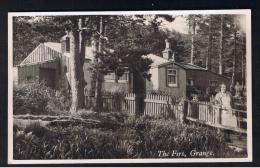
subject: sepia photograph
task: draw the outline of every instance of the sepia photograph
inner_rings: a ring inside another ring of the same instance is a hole
[[[251,10],[211,10],[179,11],[144,11],[92,12],[8,12],[8,160],[8,164],[63,163],[144,163],[205,162],[245,162],[252,161],[252,113],[251,62]]]

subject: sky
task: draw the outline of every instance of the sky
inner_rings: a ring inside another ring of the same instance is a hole
[[[175,20],[172,22],[171,23],[167,22],[163,22],[162,25],[163,28],[168,28],[170,30],[176,30],[176,31],[184,34],[188,34],[188,25],[186,19],[182,16],[176,16]],[[244,15],[239,15],[235,18],[237,26],[239,27],[241,31],[245,32],[246,30],[246,16]]]
[[[175,20],[172,22],[171,23],[167,22],[162,23],[162,27],[167,28],[170,30],[176,30],[176,31],[181,33],[188,34],[188,25],[186,19],[182,16],[176,16]]]

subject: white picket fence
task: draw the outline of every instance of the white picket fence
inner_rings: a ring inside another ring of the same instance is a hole
[[[222,112],[226,109],[222,109],[218,106],[213,105],[211,102],[198,102],[185,100],[187,103],[187,119],[196,122],[201,123],[215,127],[227,129],[232,130],[237,132],[246,133],[247,121],[247,112],[243,110],[233,109],[229,109],[229,113],[232,113],[234,118],[236,119],[237,125],[236,127],[225,125],[223,125],[222,121],[223,117]]]
[[[156,117],[169,118],[173,118],[177,120],[187,119],[191,121],[208,125],[225,129],[230,129],[235,131],[240,132],[246,133],[247,120],[246,115],[247,112],[242,110],[232,109],[232,113],[236,114],[237,123],[238,123],[236,128],[233,128],[222,125],[221,120],[221,109],[209,102],[190,101],[188,100],[177,99],[173,96],[169,95],[153,94],[147,94],[142,97],[139,95],[132,93],[128,93],[124,95],[118,96],[111,94],[102,96],[102,110],[105,111],[120,112],[124,112],[128,113],[132,115],[146,115]],[[92,101],[94,100],[92,97]]]
[[[145,99],[144,102],[144,115],[148,115],[151,116],[168,118],[169,117],[178,119],[181,118],[183,109],[183,104],[181,104],[181,102],[176,103],[175,97],[167,95],[148,94]]]
[[[119,97],[111,95],[102,96],[102,101],[103,105],[102,109],[105,111],[122,111],[134,115],[138,113],[144,115],[152,116],[157,117],[171,117],[180,118],[183,110],[183,104],[176,104],[176,99],[172,96],[167,95],[151,94],[146,94],[144,98],[143,96],[144,102],[138,102],[142,100],[143,99],[139,97],[141,96],[134,93],[127,93],[123,97]],[[94,100],[93,96],[90,100],[94,101]]]

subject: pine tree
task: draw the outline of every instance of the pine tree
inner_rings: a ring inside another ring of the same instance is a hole
[[[223,73],[222,59],[223,55],[223,21],[224,23],[223,15],[221,15],[220,31],[219,46],[219,74],[222,75]]]

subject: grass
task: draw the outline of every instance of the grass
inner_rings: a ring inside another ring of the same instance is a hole
[[[215,155],[210,157],[246,157],[246,153],[236,152],[228,147],[223,133],[206,127],[182,124],[172,120],[155,119],[147,116],[141,117],[128,116],[123,113],[105,113],[85,112],[83,111],[65,122],[65,124],[57,120],[46,125],[35,122],[24,127],[14,124],[14,159],[102,159],[135,158],[159,158],[158,151],[170,151],[174,150],[186,152],[186,157],[193,157],[189,155],[191,150],[204,151],[212,151]],[[96,123],[91,125],[84,123],[86,121]],[[185,157],[183,156],[173,156],[176,157]],[[81,120],[72,118],[80,118]]]

